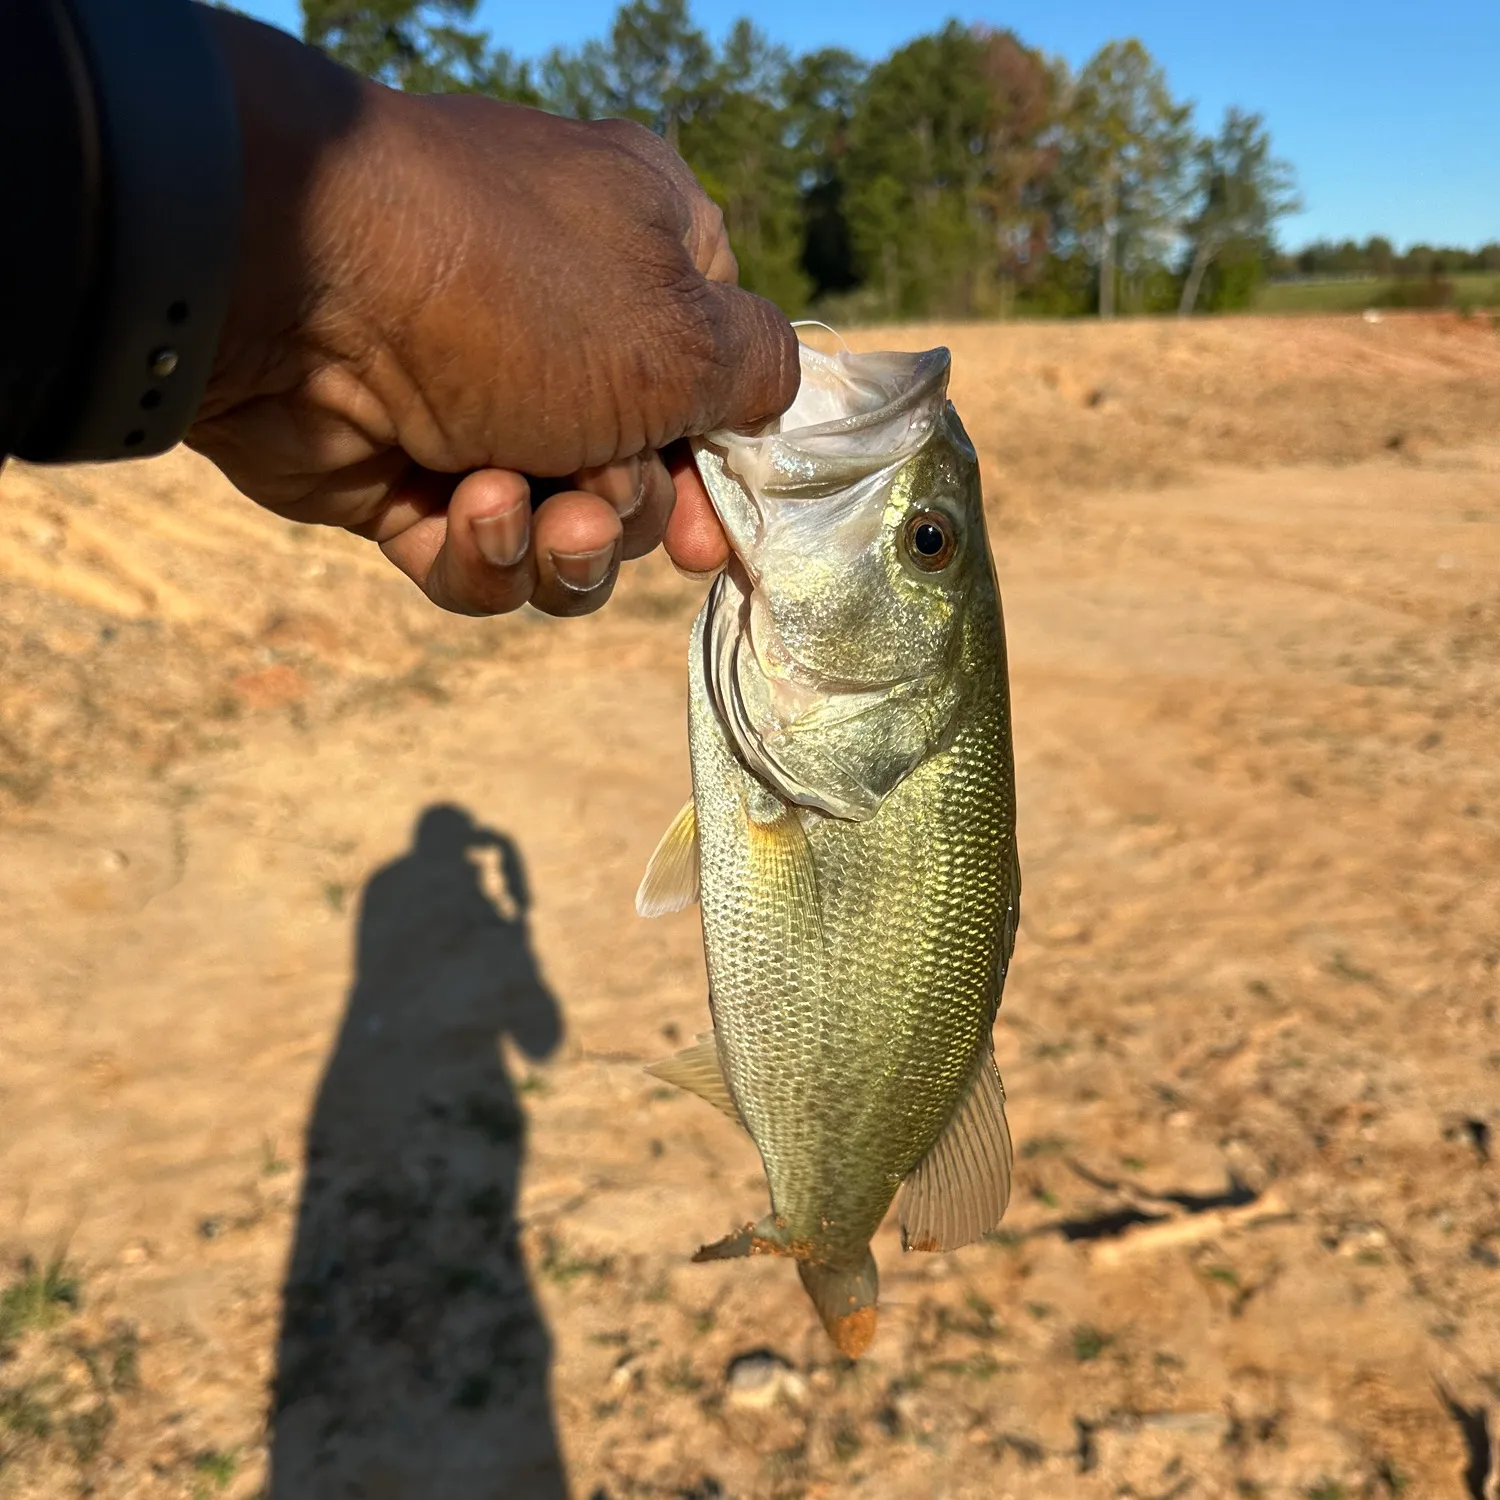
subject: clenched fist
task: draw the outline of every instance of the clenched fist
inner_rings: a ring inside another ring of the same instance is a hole
[[[578,123],[478,96],[411,97],[359,79],[281,33],[217,10],[212,16],[236,84],[245,154],[246,208],[238,282],[206,400],[188,439],[250,497],[291,519],[340,525],[370,538],[440,606],[467,613],[500,613],[529,601],[552,614],[582,614],[608,598],[619,561],[665,543],[679,567],[702,573],[723,562],[725,545],[690,460],[670,446],[686,435],[765,423],[789,405],[797,385],[796,335],[774,306],[741,290],[720,215],[679,158],[648,131],[621,121]]]

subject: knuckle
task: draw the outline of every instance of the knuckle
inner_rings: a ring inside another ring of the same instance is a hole
[[[650,130],[634,121],[618,118],[610,118],[588,123],[588,128],[599,139],[639,160],[651,163],[659,162],[664,145]]]

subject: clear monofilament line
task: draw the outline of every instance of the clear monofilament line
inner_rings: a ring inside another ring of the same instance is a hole
[[[847,354],[852,352],[847,342],[840,333],[829,325],[818,320],[807,319],[793,321],[791,325],[794,329],[799,331],[805,328],[818,328],[830,334],[838,343],[843,353]]]

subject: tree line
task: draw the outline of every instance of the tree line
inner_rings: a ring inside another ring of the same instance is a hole
[[[1006,30],[948,24],[872,63],[840,48],[793,54],[741,19],[718,45],[695,23],[685,0],[625,0],[605,36],[532,62],[519,60],[472,25],[476,0],[302,0],[305,38],[366,75],[417,92],[474,91],[583,119],[623,115],[659,132],[682,154],[723,211],[745,283],[795,315],[813,307],[845,319],[1220,310],[1245,306],[1277,262],[1274,225],[1297,206],[1291,168],[1275,156],[1263,117],[1231,107],[1211,133],[1198,132],[1191,105],[1175,97],[1162,69],[1138,40],[1109,42],[1076,73]]]
[[[1341,242],[1315,241],[1299,251],[1274,257],[1272,272],[1281,277],[1357,277],[1427,279],[1465,273],[1500,272],[1500,240],[1472,249],[1418,244],[1399,254],[1389,239],[1374,235],[1361,244],[1351,239]]]

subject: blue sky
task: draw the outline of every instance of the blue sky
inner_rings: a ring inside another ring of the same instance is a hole
[[[745,12],[775,39],[800,50],[835,44],[874,58],[949,17],[1015,28],[1024,40],[1077,66],[1106,40],[1136,34],[1164,65],[1176,94],[1197,102],[1199,129],[1211,127],[1230,103],[1265,113],[1278,151],[1295,165],[1306,211],[1283,225],[1283,243],[1384,233],[1401,245],[1418,240],[1471,245],[1500,239],[1500,0],[1452,0],[1432,8],[1394,0],[1260,0],[1258,5],[1189,4],[1184,0],[1138,0],[1130,6],[1096,0],[1067,0],[1014,12],[974,6],[947,7],[879,0],[697,0],[698,21],[716,35]],[[533,56],[556,44],[572,45],[606,30],[615,0],[575,0],[525,7],[481,0],[481,24],[519,56]],[[235,0],[240,7],[295,32],[299,24],[298,0]]]

